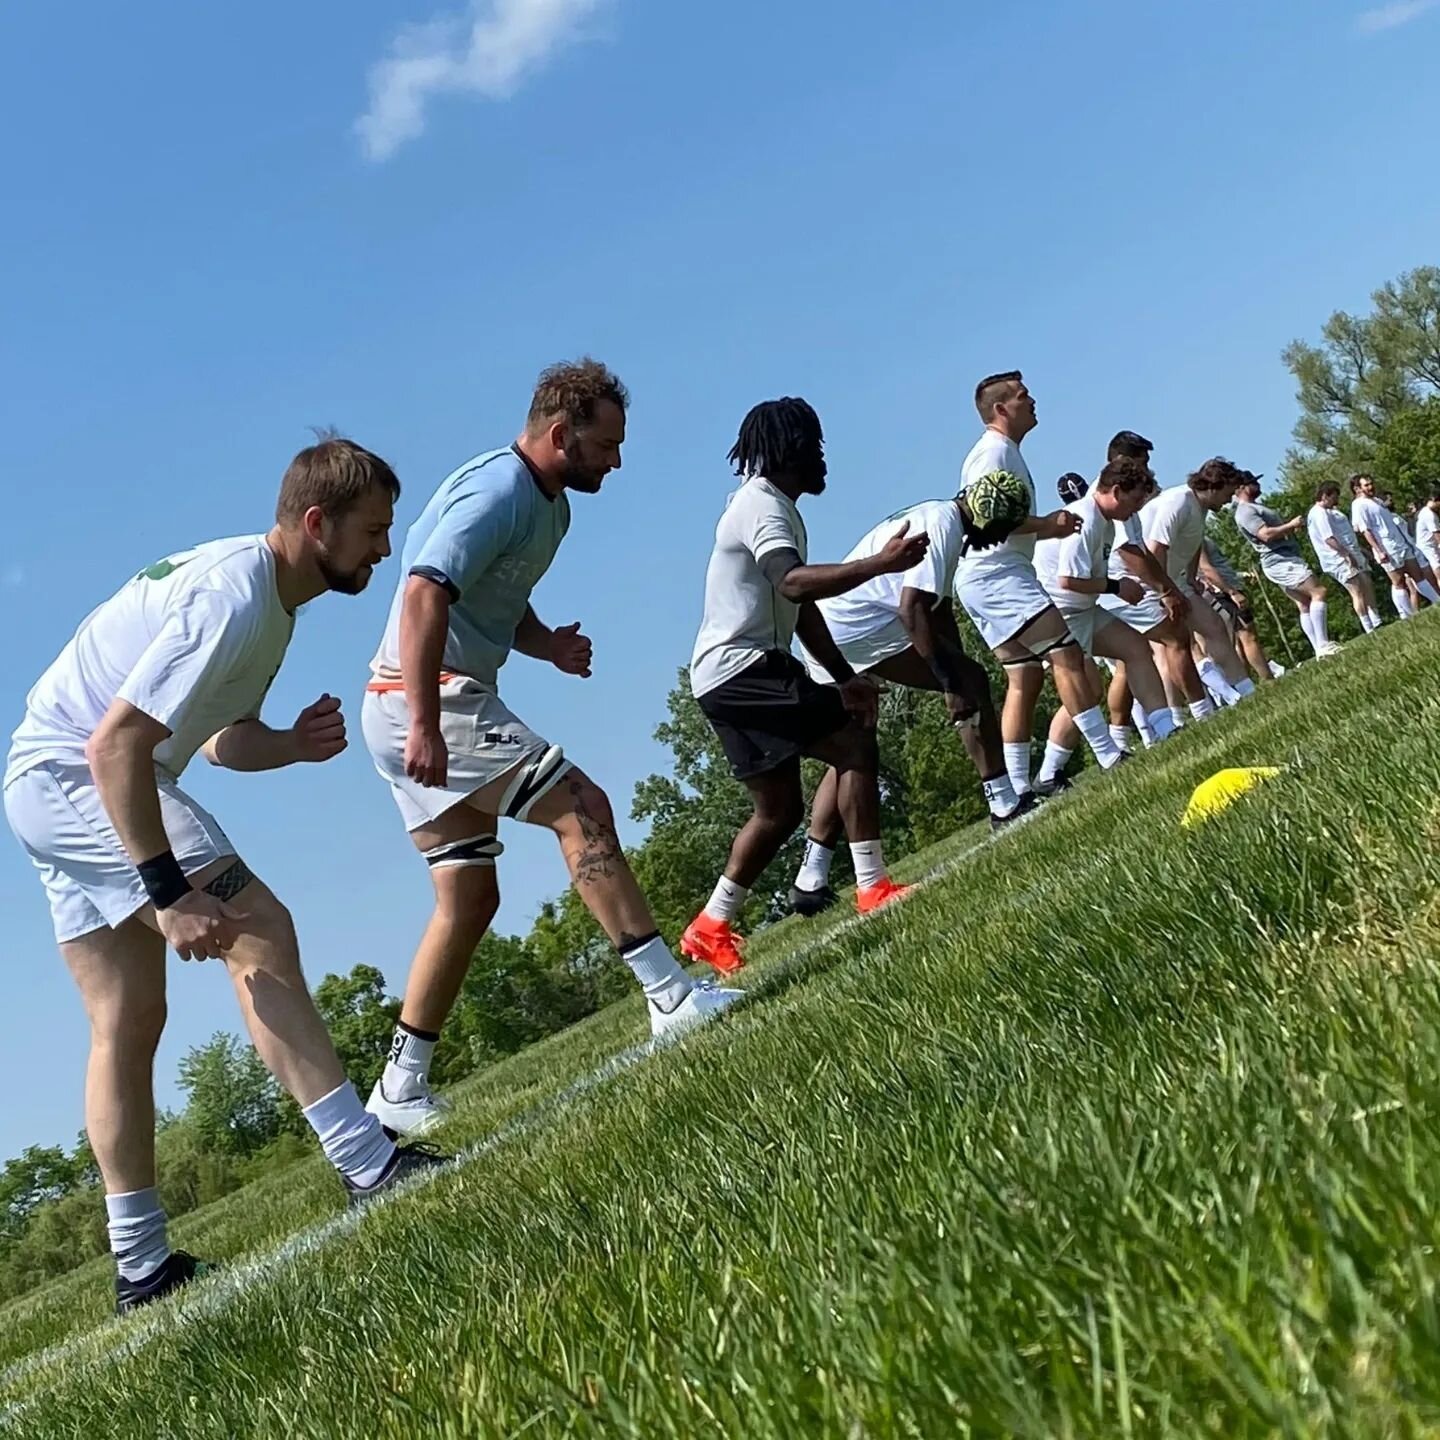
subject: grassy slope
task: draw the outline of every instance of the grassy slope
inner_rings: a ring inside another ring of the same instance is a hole
[[[103,1325],[106,1267],[90,1267],[0,1311],[0,1361],[76,1335],[74,1351],[11,1375],[0,1389],[17,1434],[50,1435],[705,1435],[1418,1434],[1440,1423],[1440,1319],[1435,1310],[1440,1073],[1434,848],[1440,833],[1440,620],[1429,618],[1353,646],[1111,778],[1102,777],[899,907],[862,925],[783,925],[755,944],[745,1013],[538,1116],[459,1173],[371,1214],[351,1232],[217,1306],[205,1287],[126,1326]],[[449,1140],[464,1143],[555,1094],[642,1030],[633,1001],[484,1074],[465,1091]],[[316,1163],[236,1195],[177,1226],[181,1243],[226,1257],[268,1249],[298,1225],[336,1209],[336,1190]],[[1289,775],[1195,834],[1175,823],[1192,786],[1224,764],[1284,762]],[[911,862],[924,870],[963,839]],[[134,1353],[106,1359],[124,1336]]]

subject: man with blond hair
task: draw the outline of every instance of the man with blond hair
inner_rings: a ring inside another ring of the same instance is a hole
[[[398,481],[386,462],[347,440],[331,438],[299,452],[285,473],[271,531],[202,544],[149,565],[93,611],[30,692],[10,750],[4,781],[5,812],[47,892],[59,949],[81,993],[93,1033],[85,1098],[87,1132],[104,1183],[110,1242],[117,1261],[116,1309],[124,1314],[185,1284],[207,1266],[169,1243],[156,1191],[153,1059],[166,1019],[166,943],[185,960],[223,959],[256,1051],[308,1120],[353,1201],[366,1199],[444,1158],[424,1150],[398,1150],[349,1084],[304,981],[292,918],[274,893],[250,871],[213,817],[179,785],[181,774],[197,751],[221,767],[248,772],[327,761],[347,745],[339,702],[326,694],[302,711],[292,727],[276,730],[259,719],[261,705],[285,654],[299,607],[327,591],[357,595],[385,555]]]

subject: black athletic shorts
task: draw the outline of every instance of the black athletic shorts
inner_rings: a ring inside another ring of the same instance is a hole
[[[792,654],[772,650],[739,674],[698,698],[698,703],[718,735],[734,776],[742,781],[773,770],[798,755],[806,754],[814,744],[844,728],[850,719],[836,687],[818,685]]]
[[[1237,632],[1254,628],[1254,613],[1248,602],[1243,606],[1234,601],[1228,593],[1216,590],[1208,586],[1201,586],[1201,593],[1221,617],[1233,637]]]

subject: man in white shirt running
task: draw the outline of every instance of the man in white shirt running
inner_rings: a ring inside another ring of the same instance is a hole
[[[302,711],[292,727],[276,730],[260,720],[261,705],[286,652],[298,609],[326,591],[357,595],[385,555],[398,481],[383,459],[338,437],[302,450],[284,474],[273,528],[267,534],[215,540],[149,565],[91,613],[27,696],[25,715],[13,737],[4,779],[5,813],[47,891],[58,947],[81,993],[93,1035],[86,1085],[86,1129],[104,1183],[111,1248],[117,1260],[116,1309],[124,1314],[203,1274],[207,1264],[170,1247],[156,1189],[153,1059],[166,1019],[166,943],[185,960],[223,959],[247,1027],[264,1064],[301,1108],[355,1204],[444,1159],[433,1151],[399,1150],[359,1102],[306,988],[291,916],[271,890],[249,870],[214,818],[179,785],[181,773],[198,750],[214,765],[245,772],[327,761],[347,746],[339,701],[327,695]]]
[[[1344,586],[1351,598],[1353,608],[1365,634],[1373,631],[1381,625],[1368,558],[1363,551],[1347,516],[1339,504],[1340,486],[1333,481],[1320,485],[1306,519],[1309,538],[1321,569]]]
[[[538,618],[529,600],[569,528],[569,493],[595,494],[620,462],[629,394],[607,367],[589,359],[550,367],[538,378],[523,431],[512,445],[477,456],[445,479],[406,535],[400,579],[362,708],[363,732],[377,771],[389,784],[407,832],[428,866],[435,895],[435,909],[414,956],[388,1062],[367,1105],[395,1133],[420,1135],[442,1120],[444,1107],[428,1084],[434,1051],[476,948],[497,911],[500,817],[549,829],[558,840],[575,888],[646,994],[652,1037],[669,1039],[723,1011],[743,994],[692,982],[666,945],[623,854],[608,797],[593,780],[510,711],[498,693],[498,674],[513,650],[583,679],[591,674],[592,644],[575,623],[551,629]]]
[[[941,693],[949,717],[980,777],[993,828],[998,832],[1030,815],[1039,803],[1033,796],[1016,797],[1006,771],[998,721],[985,668],[965,654],[951,599],[956,564],[965,550],[998,541],[1030,513],[1025,489],[1018,480],[973,486],[965,497],[924,502],[889,517],[864,535],[844,559],[848,565],[877,555],[901,527],[929,538],[929,548],[916,566],[906,572],[881,574],[839,596],[818,601],[821,615],[844,660],[856,671],[902,687]],[[836,902],[828,876],[841,829],[838,773],[831,767],[815,791],[803,863],[789,895],[792,911],[809,916]],[[807,662],[811,678],[821,684],[833,683],[828,669],[812,655]]]
[[[1036,576],[1033,557],[1037,540],[1070,536],[1080,527],[1077,517],[1063,509],[1042,517],[1035,513],[1035,490],[1019,445],[1037,423],[1035,402],[1018,370],[987,376],[975,388],[975,405],[986,428],[963,462],[959,491],[962,497],[973,484],[990,475],[1015,475],[1025,484],[1032,514],[1002,543],[968,554],[957,567],[956,589],[959,599],[1006,672],[1007,692],[1000,720],[1008,773],[1017,796],[1031,791],[1030,759],[1035,707],[1044,681],[1044,666],[1049,663],[1061,701],[1104,770],[1112,769],[1127,757],[1113,740],[1100,705],[1100,689],[1061,613]]]
[[[1187,619],[1192,632],[1199,636],[1229,683],[1242,698],[1254,693],[1255,683],[1248,676],[1221,617],[1199,593],[1196,580],[1205,533],[1205,517],[1226,505],[1244,474],[1229,461],[1219,457],[1206,461],[1181,485],[1164,490],[1141,511],[1145,544],[1190,603]],[[1182,660],[1182,682],[1188,695],[1199,678],[1192,659]]]
[[[1081,521],[1079,530],[1065,538],[1040,540],[1035,549],[1035,572],[1064,615],[1070,631],[1087,654],[1123,663],[1128,687],[1149,716],[1152,741],[1164,740],[1175,728],[1164,688],[1147,636],[1153,625],[1142,634],[1114,611],[1099,606],[1100,598],[1111,595],[1130,608],[1147,603],[1146,585],[1130,574],[1118,579],[1109,572],[1118,527],[1137,514],[1148,495],[1153,476],[1142,459],[1122,458],[1108,462],[1087,494],[1066,506]],[[1163,609],[1158,624],[1166,623]]]
[[[1412,618],[1417,608],[1410,597],[1412,587],[1428,604],[1440,604],[1440,592],[1424,577],[1416,548],[1396,516],[1379,501],[1373,476],[1357,473],[1350,482],[1352,496],[1351,523],[1356,535],[1368,545],[1390,581],[1392,600],[1401,618]]]
[[[1415,544],[1422,560],[1430,570],[1432,583],[1435,575],[1440,574],[1440,482],[1431,487],[1427,499],[1418,506],[1415,519]]]
[[[1295,537],[1306,528],[1306,516],[1298,516],[1285,520],[1274,510],[1260,503],[1260,476],[1247,472],[1236,492],[1235,523],[1257,556],[1263,576],[1283,591],[1297,607],[1301,626],[1317,657],[1338,655],[1341,647],[1330,639],[1328,632],[1326,592],[1323,583],[1310,571]]]
[[[734,928],[751,888],[805,816],[800,757],[818,758],[838,772],[838,805],[849,840],[857,880],[856,909],[865,915],[902,897],[907,889],[889,878],[881,851],[876,726],[878,690],[873,679],[856,673],[833,641],[816,602],[850,591],[879,575],[909,573],[924,560],[930,541],[925,533],[910,534],[903,521],[872,555],[840,564],[809,564],[807,534],[796,504],[802,496],[823,493],[827,473],[821,424],[813,408],[801,398],[788,397],[759,404],[747,413],[729,457],[742,483],[727,499],[706,571],[702,618],[689,669],[692,692],[724,748],[732,773],[748,790],[754,811],[733,841],[727,864],[708,902],[687,928],[681,941],[685,954],[726,974],[742,965],[742,943]],[[818,685],[790,650],[796,634],[834,683]]]

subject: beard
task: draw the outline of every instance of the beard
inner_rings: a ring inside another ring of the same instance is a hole
[[[348,571],[340,568],[335,564],[329,552],[322,550],[317,554],[316,565],[329,591],[356,596],[365,589],[371,577],[373,567],[365,562]]]
[[[599,493],[606,473],[572,462],[567,461],[563,483],[567,489],[589,494]]]

